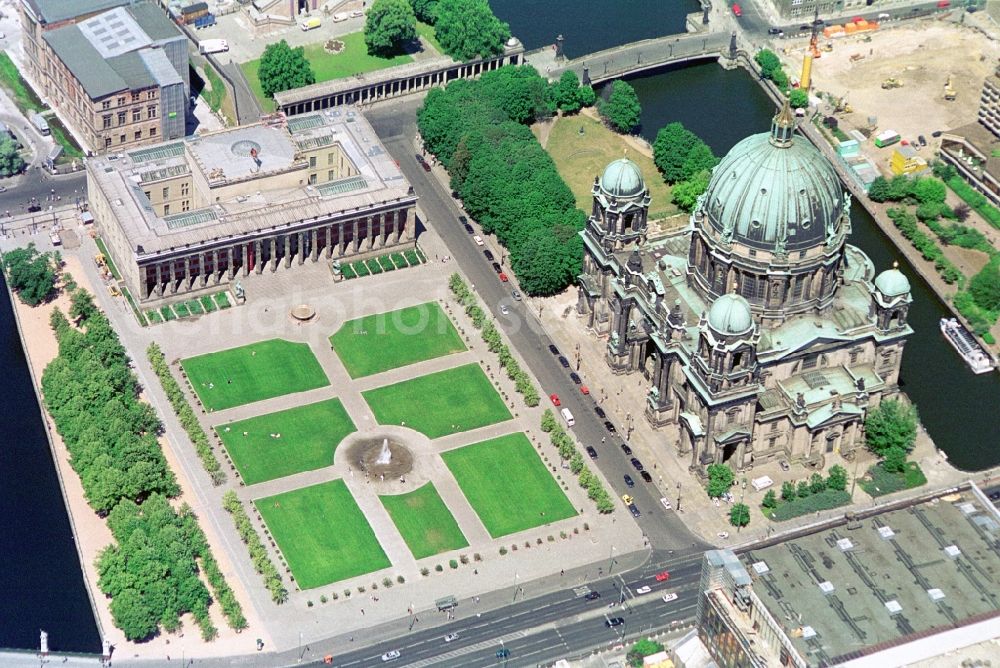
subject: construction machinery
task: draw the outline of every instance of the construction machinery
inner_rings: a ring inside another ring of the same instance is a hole
[[[818,47],[818,42],[819,30],[821,23],[818,16],[818,4],[817,4],[814,15],[814,20],[811,27],[811,32],[808,53],[813,59],[817,59],[821,58],[822,54]]]
[[[836,113],[853,113],[853,109],[845,97],[841,97],[836,100],[834,111]]]
[[[944,87],[944,99],[948,101],[954,101],[956,98],[956,91],[953,85],[953,75],[950,74]]]
[[[894,77],[890,77],[881,83],[881,88],[886,90],[891,89],[899,88],[903,86],[902,82],[898,79]]]

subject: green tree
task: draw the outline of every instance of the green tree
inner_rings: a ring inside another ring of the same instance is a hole
[[[770,509],[777,507],[778,503],[774,489],[772,489],[767,492],[763,498],[761,505],[765,508]]]
[[[700,140],[694,133],[687,129],[680,122],[672,122],[659,130],[653,143],[653,150],[654,162],[668,184],[672,184],[687,178],[685,170],[686,160]]]
[[[577,92],[578,101],[581,107],[590,107],[594,105],[596,101],[596,93],[591,85],[584,85],[579,88]]]
[[[813,473],[809,481],[809,486],[810,494],[818,494],[826,489],[827,481],[818,473]]]
[[[755,60],[760,67],[764,78],[771,78],[771,74],[776,70],[781,69],[781,63],[779,57],[772,51],[768,49],[761,49],[755,56]]]
[[[1000,310],[1000,260],[994,259],[989,262],[978,272],[974,275],[970,281],[968,290],[976,304],[980,307],[992,311]]]
[[[632,86],[623,80],[615,80],[612,85],[610,95],[606,101],[602,100],[598,102],[598,111],[607,124],[611,126],[617,132],[625,134],[630,133],[638,127],[641,117],[641,107],[637,96]]]
[[[892,473],[900,473],[904,471],[906,463],[907,451],[901,447],[893,446],[884,451],[882,465],[885,471]]]
[[[26,304],[33,306],[40,304],[50,295],[56,283],[57,273],[51,254],[39,252],[33,243],[29,243],[27,247],[15,249],[4,254],[3,258],[7,271],[8,282],[13,290],[17,292],[21,300]]]
[[[10,136],[4,136],[0,141],[0,176],[7,177],[20,173],[24,169],[25,163],[21,157],[16,144]]]
[[[734,481],[735,477],[734,473],[728,465],[722,464],[710,464],[707,469],[709,479],[707,491],[708,495],[713,498],[717,498],[723,496],[731,487]]]
[[[369,54],[386,57],[402,53],[406,45],[416,39],[417,35],[415,27],[416,21],[413,8],[407,0],[375,0],[367,12],[364,33],[365,41]]]
[[[643,639],[636,642],[628,651],[625,659],[630,667],[637,668],[643,666],[643,659],[648,656],[664,651],[664,647],[661,643],[648,639]]]
[[[878,176],[872,182],[869,187],[868,196],[872,201],[879,202],[884,202],[888,201],[892,195],[892,189],[888,180],[882,176]]]
[[[431,25],[435,24],[438,0],[409,0],[414,14],[418,20]]]
[[[833,465],[828,472],[827,485],[827,489],[843,491],[846,490],[847,482],[847,471],[841,465]]]
[[[729,519],[732,526],[743,527],[749,524],[750,520],[750,514],[749,507],[743,503],[735,503],[731,508],[729,514]]]
[[[465,61],[497,55],[503,52],[505,43],[511,36],[508,24],[502,22],[495,16],[486,0],[439,0],[436,11],[435,34],[445,53],[458,60]]]
[[[566,70],[561,76],[559,80],[554,86],[554,98],[558,108],[568,113],[574,113],[579,110],[581,105],[579,97],[580,80],[574,71],[570,70]]]
[[[915,179],[912,186],[912,193],[919,203],[924,204],[931,203],[944,204],[946,197],[946,189],[945,184],[936,178],[924,177]]]
[[[269,98],[273,97],[276,93],[309,85],[315,83],[315,76],[306,57],[302,46],[291,48],[285,40],[267,45],[261,57],[258,71],[258,75],[264,95]]]
[[[912,196],[915,182],[911,178],[904,174],[895,176],[889,181],[890,191],[888,199],[892,201],[902,201]]]
[[[896,399],[890,399],[881,401],[878,407],[869,410],[865,422],[865,434],[867,448],[881,457],[889,448],[898,447],[909,453],[915,442],[918,419],[916,408],[911,404],[906,404]]]
[[[807,481],[803,480],[798,482],[796,489],[796,493],[799,498],[804,498],[810,495],[811,493],[810,487]]]
[[[546,112],[546,103],[547,83],[531,65],[505,67],[484,74],[481,79],[481,88],[484,94],[490,97],[498,108],[502,110],[515,122],[529,125]]]
[[[681,210],[688,212],[692,211],[696,206],[698,198],[707,190],[710,180],[711,173],[707,170],[699,173],[687,180],[676,183],[671,190],[672,202],[678,206]]]
[[[713,153],[710,147],[699,138],[696,141],[684,158],[681,169],[683,179],[687,180],[703,172],[709,172],[718,164],[719,160]]]
[[[795,109],[808,107],[809,103],[809,100],[807,91],[801,88],[797,88],[792,90],[789,95],[789,105]]]
[[[795,486],[793,482],[789,481],[782,482],[781,492],[781,496],[782,500],[789,501],[793,500],[796,496]]]

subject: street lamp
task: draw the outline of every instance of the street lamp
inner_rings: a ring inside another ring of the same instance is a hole
[[[614,564],[615,566],[616,561],[614,557],[614,554],[616,550],[615,546],[611,546],[610,558],[609,569],[608,574],[611,575]]]
[[[682,485],[679,481],[676,486],[677,488],[677,499],[676,508],[677,512],[681,512],[681,497]]]
[[[575,346],[576,366],[576,371],[579,371],[581,363],[580,345],[578,342]]]
[[[741,486],[741,495],[740,500],[741,512],[743,507],[745,507],[744,500],[745,496],[745,492],[747,485],[747,478],[743,476]],[[737,533],[739,534],[742,527],[742,521],[737,523]]]
[[[627,413],[626,418],[627,425],[626,426],[627,435],[626,436],[626,440],[630,440],[634,426],[633,421],[633,417],[631,413]]]
[[[514,585],[513,598],[512,602],[516,601],[517,594],[518,590],[517,579],[518,581],[518,576],[517,572],[515,572],[514,577]]]

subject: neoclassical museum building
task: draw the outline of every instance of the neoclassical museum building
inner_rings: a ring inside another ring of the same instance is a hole
[[[644,415],[655,428],[674,423],[679,431],[678,451],[698,473],[709,464],[727,462],[738,470],[779,458],[814,466],[835,452],[849,459],[862,444],[865,410],[898,393],[898,376],[906,337],[913,333],[906,320],[911,301],[909,280],[894,267],[876,275],[871,261],[861,250],[846,243],[851,228],[849,200],[832,165],[803,137],[795,135],[795,119],[787,105],[773,119],[771,132],[751,136],[738,143],[717,166],[685,229],[657,239],[647,238],[650,193],[636,164],[624,158],[611,163],[593,185],[593,208],[584,232],[585,258],[579,281],[578,313],[598,336],[607,339],[606,362],[615,374],[641,373],[649,382]]]

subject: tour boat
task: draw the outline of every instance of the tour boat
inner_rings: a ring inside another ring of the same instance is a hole
[[[992,357],[984,351],[972,335],[960,324],[956,318],[941,318],[940,323],[940,328],[945,337],[965,360],[974,373],[979,374],[989,372],[995,368],[996,364]]]

